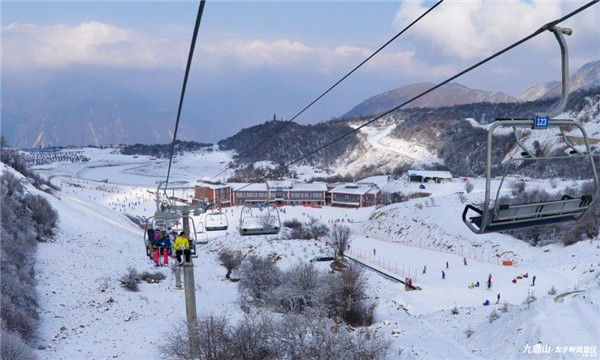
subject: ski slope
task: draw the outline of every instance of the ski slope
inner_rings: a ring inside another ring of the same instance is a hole
[[[432,196],[376,209],[311,208],[286,206],[280,214],[282,222],[295,218],[307,222],[311,216],[327,224],[342,223],[352,228],[351,254],[387,271],[410,277],[421,290],[405,291],[404,286],[371,272],[367,272],[371,297],[377,304],[373,329],[378,329],[393,342],[388,359],[471,359],[582,358],[584,349],[599,351],[600,297],[600,247],[597,239],[583,241],[567,248],[557,245],[535,248],[505,235],[474,235],[461,222],[459,216],[464,206],[456,193],[465,185],[459,179],[453,183],[426,185]],[[62,190],[57,196],[44,195],[59,213],[60,221],[55,241],[38,245],[37,272],[41,324],[38,355],[42,359],[162,359],[158,346],[169,341],[169,330],[185,321],[185,304],[183,291],[175,289],[174,275],[168,267],[155,268],[146,256],[141,230],[124,216],[125,212],[146,216],[153,214],[155,204],[149,190],[155,190],[155,180],[167,171],[164,162],[111,154],[110,150],[86,149],[91,163],[46,165],[38,170],[53,177]],[[199,258],[195,259],[196,301],[198,315],[214,314],[225,316],[235,322],[243,317],[236,284],[225,279],[226,270],[218,260],[218,251],[225,247],[261,255],[277,254],[281,268],[333,253],[322,241],[279,240],[277,235],[241,237],[236,231],[241,207],[224,208],[231,229],[209,233],[209,243],[198,247]],[[196,153],[180,157],[174,167],[175,178],[193,180],[215,174],[223,155],[215,152],[200,158]],[[119,281],[129,267],[142,271],[159,271],[167,276],[161,283],[142,283],[137,294],[122,288]],[[554,352],[548,356],[527,353],[527,346],[548,345]],[[415,185],[398,181],[385,184],[389,188],[411,191]],[[471,179],[476,185],[475,191],[467,195],[469,201],[475,201],[481,194],[481,179]],[[528,306],[522,303],[531,291],[538,299]],[[498,293],[502,295],[500,305],[482,306],[487,298],[494,304]],[[574,352],[557,353],[557,347],[574,346]],[[503,266],[499,259],[513,259],[517,266]],[[492,290],[484,289],[488,274],[493,276]],[[530,276],[514,284],[510,281],[523,272]],[[493,309],[501,316],[492,323],[487,318]],[[329,270],[328,263],[314,262],[323,271]],[[511,306],[506,314],[499,309],[505,301]],[[469,289],[468,284],[480,281],[481,288]],[[467,328],[474,330],[471,338],[464,335]],[[537,277],[536,286],[530,286],[533,274]],[[558,291],[554,296],[546,293],[553,287]],[[441,278],[441,270],[446,271],[446,279]],[[458,315],[450,313],[456,307]]]

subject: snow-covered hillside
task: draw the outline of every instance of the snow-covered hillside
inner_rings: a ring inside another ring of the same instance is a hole
[[[370,295],[377,305],[374,328],[392,341],[388,359],[513,359],[530,358],[534,352],[551,351],[533,358],[568,358],[597,357],[600,347],[600,248],[598,239],[583,241],[566,248],[556,244],[537,249],[506,235],[473,235],[459,219],[464,205],[457,193],[465,190],[462,179],[446,184],[427,184],[425,191],[400,179],[389,183],[387,177],[372,179],[389,191],[430,192],[432,196],[374,209],[315,208],[286,206],[281,213],[282,221],[296,218],[304,222],[311,216],[327,224],[343,222],[352,228],[352,241],[348,255],[401,278],[410,276],[420,291],[405,291],[404,285],[367,271]],[[170,341],[169,331],[186,320],[184,292],[175,288],[174,274],[169,267],[155,268],[145,254],[142,230],[125,217],[125,213],[151,217],[155,208],[152,192],[156,181],[166,177],[167,161],[111,154],[109,149],[85,149],[90,163],[61,163],[42,166],[37,169],[63,188],[56,196],[45,195],[59,214],[60,222],[54,242],[39,244],[37,266],[41,322],[39,353],[41,359],[163,359],[158,346]],[[333,252],[323,242],[302,240],[282,240],[277,236],[240,237],[235,228],[241,212],[239,207],[226,208],[230,230],[209,233],[209,243],[198,248],[199,257],[195,259],[196,303],[198,315],[217,314],[236,322],[243,317],[236,283],[224,279],[226,271],[218,259],[218,251],[225,247],[263,255],[277,253],[277,265],[283,268]],[[190,154],[180,157],[173,165],[173,179],[194,181],[215,175],[227,164],[230,154],[213,152],[209,154]],[[158,283],[142,283],[139,292],[128,292],[119,282],[130,266],[142,271],[160,271],[167,279]],[[475,191],[464,195],[469,202],[481,201],[482,179],[472,179]],[[369,137],[374,148],[399,147],[384,141],[385,130]],[[406,148],[407,155],[432,160],[432,155],[417,148]],[[314,262],[321,270],[330,270],[327,262]],[[485,284],[491,273],[494,287],[487,291]],[[527,305],[523,301],[532,294],[538,299]],[[501,260],[514,260],[514,266],[503,266]],[[514,283],[513,279],[526,272],[529,276]],[[467,286],[478,281],[482,285],[472,290]],[[492,302],[492,306],[482,306],[486,298]],[[500,316],[490,322],[493,310]],[[554,287],[556,295],[547,294]],[[495,305],[498,293],[502,299]]]

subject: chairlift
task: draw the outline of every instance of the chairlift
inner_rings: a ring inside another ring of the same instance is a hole
[[[499,232],[579,220],[589,208],[598,192],[599,183],[595,163],[586,131],[580,124],[573,120],[555,119],[557,115],[561,114],[567,104],[569,87],[568,80],[568,50],[563,34],[570,35],[572,30],[555,26],[549,29],[553,32],[560,45],[562,58],[562,88],[561,101],[551,113],[538,115],[533,119],[498,119],[493,123],[488,132],[486,183],[484,204],[481,209],[471,204],[466,205],[462,215],[463,222],[476,234]],[[519,204],[506,204],[499,200],[500,191],[504,182],[511,162],[547,160],[557,160],[555,159],[584,160],[589,166],[591,175],[594,185],[594,189],[592,193],[574,197],[564,195],[557,199]],[[491,189],[493,136],[495,130],[503,127],[512,128],[516,144],[522,151],[519,158],[514,158],[509,162],[496,193],[496,197],[492,204],[490,196]],[[533,151],[524,145],[517,130],[525,128],[537,131],[544,129],[559,129],[562,141],[570,151],[568,155],[546,156],[539,156]],[[578,129],[585,147],[585,151],[578,150],[565,133],[566,129]]]
[[[212,212],[206,212],[203,218],[203,222],[205,230],[209,232],[212,231],[223,231],[228,229],[228,221],[227,216],[225,213],[218,211],[214,211]]]
[[[241,209],[239,228],[240,234],[244,236],[249,235],[263,235],[278,234],[281,227],[281,223],[278,210],[270,205],[268,204],[258,204],[261,206],[253,206],[248,204]]]
[[[198,224],[197,228],[194,224],[195,239],[195,243],[201,245],[208,244],[208,234],[207,234],[205,226],[203,226],[203,224],[202,219]]]

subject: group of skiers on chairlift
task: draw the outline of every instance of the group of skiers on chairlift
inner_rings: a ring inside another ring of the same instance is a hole
[[[166,231],[159,228],[148,230],[148,235],[155,266],[168,265],[169,256],[176,257],[177,261],[177,265],[183,265],[182,256],[185,256],[185,263],[190,263],[191,252],[189,240],[185,237],[185,232],[181,231],[178,236],[174,230],[169,227]]]

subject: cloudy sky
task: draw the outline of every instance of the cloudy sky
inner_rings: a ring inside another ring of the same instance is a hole
[[[419,1],[239,1],[207,0],[184,105],[183,120],[201,126],[205,133],[204,141],[217,141],[242,129],[276,117],[289,119],[434,3]],[[120,2],[82,1],[40,2],[2,1],[2,81],[31,87],[56,73],[72,72],[137,91],[175,113],[198,6],[198,1],[171,2],[157,1]],[[365,99],[387,90],[418,82],[440,82],[489,55],[532,33],[545,23],[561,17],[586,3],[582,1],[518,1],[447,0],[298,119],[298,123],[313,123],[340,116]],[[553,35],[547,32],[456,81],[470,87],[516,94],[533,84],[560,79],[560,53]],[[600,59],[600,5],[595,5],[561,25],[574,28],[568,40],[572,73],[587,62]]]

